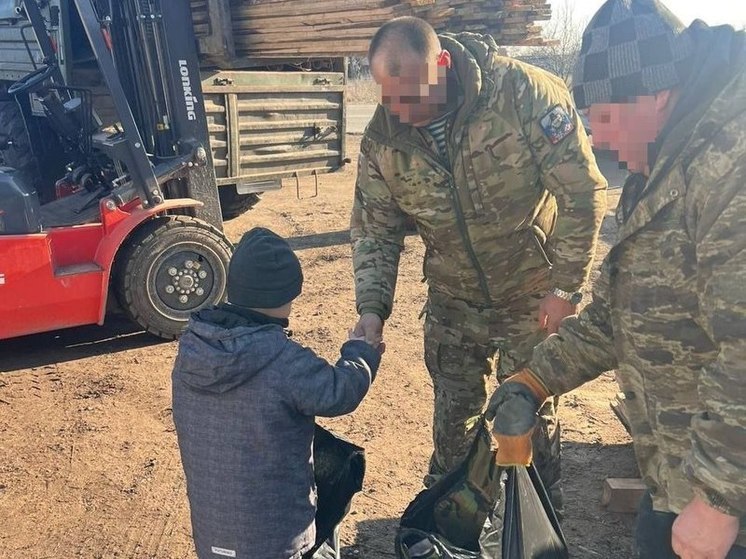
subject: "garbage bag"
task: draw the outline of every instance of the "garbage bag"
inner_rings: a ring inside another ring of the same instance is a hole
[[[491,435],[486,422],[482,419],[468,456],[461,464],[415,498],[406,509],[401,519],[395,542],[396,555],[400,559],[567,559],[568,552],[565,540],[548,496],[534,467],[497,467]]]
[[[316,538],[314,547],[302,557],[306,559],[311,559],[319,551],[314,559],[339,555],[338,544],[335,537],[335,529],[350,510],[352,496],[361,490],[365,471],[365,462],[364,449],[333,434],[317,424],[315,428],[313,452],[315,481],[317,489]]]

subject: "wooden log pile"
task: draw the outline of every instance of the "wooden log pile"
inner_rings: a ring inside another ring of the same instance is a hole
[[[541,28],[536,22],[551,19],[551,9],[546,0],[411,0],[407,1],[387,0],[230,0],[230,17],[235,55],[241,57],[341,56],[366,53],[371,38],[380,25],[393,18],[408,15],[420,17],[428,21],[440,32],[470,31],[491,34],[500,45],[542,46]],[[195,27],[198,36],[208,14],[196,7],[203,3],[192,0]]]

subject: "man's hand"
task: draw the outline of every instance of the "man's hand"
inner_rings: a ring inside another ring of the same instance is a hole
[[[493,433],[498,445],[496,460],[498,465],[508,466],[515,465],[529,465],[532,459],[532,434],[538,422],[537,413],[543,403],[551,394],[542,381],[528,369],[523,369],[500,384],[490,400],[485,413],[486,420],[494,420]]]
[[[697,496],[688,504],[674,522],[672,529],[672,549],[682,559],[724,559],[733,545],[737,537],[739,529],[739,521],[738,517],[727,515],[711,507]]]
[[[539,327],[551,334],[558,332],[560,323],[565,317],[576,314],[577,306],[549,292],[540,302],[539,315]]]
[[[363,313],[360,317],[353,330],[354,335],[364,337],[367,342],[376,346],[382,341],[383,321],[377,314],[371,313]]]
[[[354,330],[350,329],[348,332],[348,340],[362,341],[367,343],[376,349],[381,355],[385,353],[386,348],[386,344],[382,340],[376,343],[371,342],[366,339],[365,335],[361,334],[360,335],[356,334]]]

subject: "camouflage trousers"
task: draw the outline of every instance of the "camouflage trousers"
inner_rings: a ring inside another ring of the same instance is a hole
[[[528,296],[511,308],[496,309],[479,307],[430,290],[428,297],[424,333],[425,363],[433,382],[434,392],[434,407],[433,430],[434,451],[430,463],[430,474],[436,476],[450,471],[464,459],[474,438],[477,421],[483,412],[487,399],[498,383],[511,374],[530,357],[531,349],[545,337],[546,333],[538,329],[539,295]],[[557,397],[547,401],[540,411],[539,425],[534,434],[534,462],[556,508],[561,508],[560,426],[556,415]]]

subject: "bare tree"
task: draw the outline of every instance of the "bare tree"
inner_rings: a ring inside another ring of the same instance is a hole
[[[544,48],[543,56],[544,60],[542,66],[563,79],[566,83],[570,84],[572,73],[579,55],[582,41],[582,34],[588,20],[575,18],[575,7],[574,0],[564,0],[554,4],[558,7],[553,11],[552,18],[545,26],[543,35],[553,44]]]

